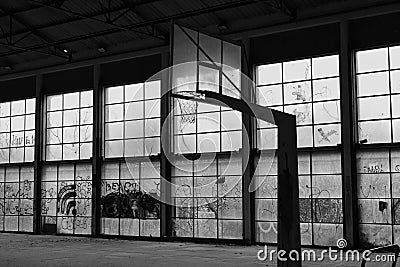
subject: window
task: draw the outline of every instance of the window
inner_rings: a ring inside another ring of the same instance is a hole
[[[339,153],[323,152],[318,152],[306,153],[299,153],[299,195],[300,221],[301,241],[303,245],[314,245],[329,246],[335,244],[337,240],[343,236],[343,220],[341,166],[341,158]],[[257,240],[260,242],[273,243],[277,242],[277,162],[277,157],[272,166],[271,170],[267,170],[267,162],[259,162],[256,176],[258,188],[256,191],[256,222]]]
[[[149,82],[105,88],[105,115],[104,142],[105,146],[104,153],[107,160],[103,165],[101,203],[102,210],[101,217],[101,228],[102,234],[108,235],[160,237],[160,204],[158,200],[160,193],[160,166],[158,154],[160,153],[160,81]],[[152,155],[152,161],[143,158]],[[130,158],[125,162],[121,157]]]
[[[313,152],[299,152],[298,156],[301,235],[301,244],[306,245],[318,245],[327,246],[336,245],[336,241],[343,236],[343,217],[341,167],[341,156],[336,147],[341,141],[339,59],[338,55],[327,56],[258,66],[256,70],[256,81],[257,85],[256,98],[258,104],[296,115],[297,127],[297,144],[299,148],[307,148]],[[259,187],[256,192],[256,237],[258,242],[277,243],[277,163],[275,162],[269,170],[267,162],[260,161],[256,174],[256,180]],[[257,147],[264,153],[270,153],[268,149],[277,149],[277,127],[268,123],[258,120],[257,133]],[[323,146],[325,151],[320,151]]]
[[[23,100],[0,103],[0,163],[31,162],[34,160],[35,118],[35,99],[27,99]]]
[[[41,212],[43,229],[50,228],[56,226],[56,233],[73,234],[83,234],[87,235],[91,234],[92,198],[92,166],[89,164],[52,164],[44,166],[42,177],[42,195]]]
[[[358,111],[358,132],[359,142],[364,144],[377,143],[385,143],[400,142],[400,105],[398,104],[400,100],[400,65],[399,61],[400,55],[400,46],[395,47],[389,47],[370,50],[360,51],[356,53],[356,71],[357,89]]]
[[[0,230],[8,231],[33,232],[33,209],[34,187],[34,172],[33,167],[22,167],[15,166],[0,168]]]
[[[143,83],[105,88],[105,127],[104,131],[105,141],[105,149],[104,153],[106,158],[119,157],[127,157],[155,155],[160,153],[160,81]]]
[[[311,147],[334,146],[341,143],[340,122],[340,91],[339,68],[339,59],[337,55],[323,57],[299,60],[258,66],[256,80],[257,84],[256,97],[258,104],[274,109],[296,115],[297,127],[298,147]],[[269,124],[259,121],[258,126],[258,143],[260,149],[277,148],[276,138],[277,134],[276,127],[273,127]]]
[[[356,71],[358,114],[358,135],[359,141],[362,145],[357,151],[359,221],[360,229],[360,244],[365,247],[393,244],[400,241],[399,228],[400,221],[398,217],[399,196],[398,179],[400,152],[397,148],[372,148],[367,144],[385,143],[390,147],[395,143],[400,141],[400,114],[399,110],[400,90],[400,46],[360,51],[356,52]]]
[[[103,168],[102,187],[101,200],[102,234],[111,235],[134,236],[145,236],[160,237],[160,204],[158,200],[160,196],[160,187],[159,162],[138,162],[129,162],[128,165],[124,162],[116,162],[104,163]]]
[[[48,96],[46,100],[46,141],[45,158],[47,161],[62,160],[68,160],[89,159],[92,155],[93,96],[93,90],[80,92]]]
[[[174,165],[172,179],[175,191],[171,193],[174,201],[174,218],[173,235],[180,237],[215,238],[222,239],[242,239],[242,173],[241,154],[234,154],[231,158],[221,156],[214,158],[203,156],[198,160],[194,161],[188,160],[184,157],[178,158]]]

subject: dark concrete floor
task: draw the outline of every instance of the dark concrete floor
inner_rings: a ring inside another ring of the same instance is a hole
[[[188,266],[192,267],[203,266],[221,267],[236,266],[276,266],[276,262],[258,261],[257,252],[262,248],[258,246],[235,246],[173,242],[155,242],[109,239],[102,239],[75,237],[14,234],[0,233],[0,266],[25,266],[29,267],[44,266],[148,266]],[[324,262],[305,262],[302,266],[360,266],[360,262],[332,262],[325,258]],[[368,264],[367,266],[391,266],[391,263]]]

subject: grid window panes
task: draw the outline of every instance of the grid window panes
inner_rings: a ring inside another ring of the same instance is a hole
[[[79,92],[47,96],[46,100],[46,126],[45,159],[49,161],[62,160],[66,160],[89,159],[92,155],[93,102],[93,90]]]
[[[174,163],[174,169],[172,179],[175,189],[172,193],[172,197],[174,201],[173,232],[174,236],[181,237],[211,238],[218,239],[242,239],[242,172],[241,155],[235,153],[230,157],[218,156],[218,158],[203,156],[199,160],[193,161],[188,160],[184,157],[178,157]]]
[[[300,220],[301,242],[304,245],[311,245],[330,246],[335,244],[338,239],[342,238],[343,234],[343,217],[341,167],[340,153],[320,152],[301,152],[298,159],[299,177],[299,196]],[[262,161],[258,164],[256,179],[258,187],[256,191],[256,225],[257,241],[265,243],[277,243],[277,158],[269,170],[266,169],[267,163]]]
[[[400,46],[395,47],[389,47],[370,50],[360,51],[356,53],[356,71],[357,89],[358,111],[358,135],[360,143],[383,143],[400,142],[400,66],[399,62],[400,54]]]
[[[33,167],[17,166],[9,167],[0,168],[0,231],[8,231],[31,232],[33,231],[33,209],[34,187],[34,172]]]
[[[400,150],[396,149],[366,149],[357,153],[358,175],[359,220],[360,228],[360,246],[367,247],[400,243]]]
[[[42,225],[43,229],[50,229],[54,227],[57,233],[64,234],[68,234],[87,235],[91,234],[92,208],[92,164],[52,164],[44,166],[42,176],[42,190],[41,194],[42,200],[41,207]]]
[[[127,156],[127,157],[155,155],[160,153],[160,80],[150,82],[105,88],[105,127],[104,131],[105,141],[104,153],[106,158],[119,157]]]
[[[143,162],[139,161],[135,162],[130,161],[128,165],[124,162],[108,162],[103,165],[102,179],[101,208],[101,233],[107,235],[136,236],[141,236],[160,237],[160,202],[159,204],[160,190],[159,161]]]
[[[35,128],[35,99],[28,99],[16,101],[0,103],[0,163],[31,162],[34,160],[34,150]]]
[[[242,148],[242,126],[241,113],[228,108],[194,101],[178,99],[174,99],[174,126],[173,151],[178,154],[203,153],[230,151],[237,151]]]
[[[311,148],[315,152],[299,152],[298,156],[300,205],[301,241],[302,245],[316,245],[327,246],[336,245],[336,241],[343,236],[343,221],[341,163],[341,156],[335,147],[341,143],[339,59],[337,55],[327,56],[258,66],[256,73],[257,82],[256,99],[258,104],[296,115],[297,127],[297,144],[299,148]],[[277,243],[277,167],[275,162],[269,170],[267,163],[259,162],[256,174],[259,187],[256,192],[256,220],[257,242]],[[277,149],[277,127],[262,121],[258,120],[257,135],[257,148],[268,153],[269,149]],[[318,147],[327,147],[322,152]]]
[[[311,147],[334,146],[341,143],[340,118],[340,91],[339,68],[339,60],[338,55],[314,58],[257,66],[257,86],[256,95],[257,103],[274,109],[296,115],[297,127],[297,143],[299,148],[304,147]],[[260,149],[276,148],[277,129],[269,124],[259,121],[258,124],[258,143]]]

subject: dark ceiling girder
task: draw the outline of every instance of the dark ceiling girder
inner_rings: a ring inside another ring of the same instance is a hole
[[[123,0],[123,2],[127,8],[128,7],[140,20],[144,21],[148,21],[150,19],[148,18],[143,16],[137,9],[135,5],[135,4],[128,0]],[[169,37],[169,35],[159,27],[155,25],[151,25],[154,32],[155,29],[161,36],[163,36],[167,41]]]
[[[264,4],[268,5],[268,6],[281,11],[283,13],[287,15],[293,19],[296,19],[297,17],[297,10],[287,3],[287,0],[274,0],[272,1],[264,1],[263,0]]]
[[[34,6],[29,6],[16,9],[11,10],[8,12],[2,12],[4,13],[0,14],[0,18],[8,17],[9,15],[14,14],[14,15],[16,14],[30,11],[42,8],[42,7],[36,5]],[[54,4],[61,0],[53,0],[51,1],[45,2],[45,4]],[[63,0],[66,1],[68,0]]]
[[[61,58],[65,59],[69,59],[69,57],[67,56],[59,55],[59,54],[42,51],[37,49],[33,49],[29,48],[16,46],[15,44],[10,44],[0,43],[0,47],[1,46],[7,47],[13,49],[14,53],[17,54],[16,51],[19,53],[20,52],[31,52],[41,54],[58,57]]]
[[[132,24],[124,27],[130,28],[130,29],[143,27],[155,24],[165,23],[173,20],[177,20],[190,17],[202,15],[207,13],[220,11],[226,9],[235,8],[260,2],[256,0],[239,0],[237,1],[229,2],[208,7],[204,8],[181,13],[155,19],[149,21]],[[62,44],[78,41],[120,32],[123,30],[117,29],[113,29],[105,30],[63,39],[55,41],[49,44],[41,44],[33,46],[27,47],[30,49],[39,49]],[[8,52],[0,54],[0,57],[5,56],[13,55],[19,53],[15,51],[16,52]]]
[[[85,14],[85,17],[77,17],[65,19],[64,20],[57,23],[50,23],[38,26],[33,27],[33,29],[38,30],[42,30],[48,28],[59,26],[70,23],[87,19],[87,17],[95,17],[103,15],[108,13],[109,12],[116,12],[128,9],[124,6],[117,6],[119,7],[114,7],[109,10],[110,11],[105,11],[103,10],[94,12],[90,14]],[[141,0],[141,2],[137,2],[135,6],[139,6],[148,4],[161,1],[163,0]],[[24,29],[23,30],[15,31],[14,33],[14,37],[15,35],[24,34],[30,32],[30,30]],[[7,34],[2,34],[4,35],[0,37],[0,39],[4,38],[8,38],[10,34],[9,33]],[[36,4],[36,8],[45,8],[45,7],[37,5]]]
[[[9,42],[10,48],[14,48],[20,50],[20,47],[17,47],[16,44],[17,43],[21,41],[30,35],[33,34],[41,39],[47,43],[54,41],[45,36],[41,33],[36,30],[32,29],[32,26],[31,26],[20,18],[17,18],[17,15],[10,15],[10,33]],[[12,28],[12,24],[13,20],[24,26],[26,28],[30,29],[30,33],[27,34],[13,42],[12,38],[13,36]],[[47,53],[55,56],[59,56],[57,54],[57,48],[62,54],[64,50],[59,47],[55,46],[55,53]],[[11,11],[5,7],[0,6],[0,10],[5,11],[3,12],[11,13]]]
[[[131,29],[127,27],[118,25],[111,22],[104,21],[100,19],[95,18],[80,14],[80,13],[68,10],[63,8],[59,8],[55,6],[44,4],[39,1],[35,0],[26,0],[28,1],[35,4],[55,10],[57,10],[64,13],[79,17],[85,19],[91,20],[97,22],[110,26],[111,26],[120,30],[131,32],[133,32],[136,34],[140,34],[149,36],[155,38],[163,40],[165,39],[158,36],[155,36],[155,35],[140,31]],[[111,10],[107,10],[108,14]]]

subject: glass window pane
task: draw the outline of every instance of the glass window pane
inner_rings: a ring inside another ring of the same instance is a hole
[[[237,111],[227,111],[221,113],[221,129],[222,131],[233,130],[238,130],[242,128],[241,117],[241,113]]]
[[[125,124],[125,138],[140,138],[144,136],[144,121],[142,120],[138,120],[134,121],[126,121]]]
[[[26,102],[26,113],[28,114],[35,113],[35,99],[33,98],[31,99],[27,99]]]
[[[129,120],[140,119],[144,118],[143,111],[144,113],[144,101],[140,101],[138,102],[134,102],[126,103],[125,106],[125,120]]]
[[[149,99],[160,98],[161,96],[161,81],[157,80],[158,81],[154,81],[146,82],[145,85],[145,99]]]
[[[18,116],[14,117],[11,117],[11,131],[19,131],[24,130],[25,116]]]
[[[123,119],[123,104],[118,104],[116,105],[107,105],[105,109],[105,120],[106,122],[113,121],[122,121]]]
[[[206,66],[200,65],[199,68],[199,90],[217,92],[219,92],[219,87],[220,83],[219,78],[219,70],[217,69],[211,68]]]
[[[10,117],[5,117],[7,118],[0,118],[0,132],[9,132],[10,130],[10,124],[11,122]]]
[[[329,78],[331,79],[327,79],[317,80],[313,81],[313,101],[320,101],[327,100],[340,99],[340,79],[338,78]]]
[[[198,114],[197,117],[197,122],[198,132],[206,132],[219,131],[220,129],[220,113],[205,113],[203,114]]]
[[[79,125],[80,118],[79,109],[74,109],[76,110],[69,110],[63,111],[63,126],[66,126]]]
[[[356,55],[356,61],[357,73],[384,70],[388,69],[388,49],[386,48],[381,48],[379,49],[369,50],[357,52]]]
[[[64,109],[68,109],[79,108],[79,93],[68,93],[63,95],[64,99]]]
[[[367,143],[378,143],[391,142],[391,125],[390,121],[369,121],[367,122],[359,122],[359,138],[360,142]]]
[[[275,64],[271,64],[259,66],[257,68],[257,85],[266,85],[280,83],[282,82],[282,65],[281,63],[277,63]]]
[[[93,126],[91,125],[86,125],[88,126],[83,126],[79,127],[80,134],[79,139],[80,142],[89,142],[93,140],[92,136],[93,132]]]
[[[63,128],[63,143],[75,143],[79,141],[79,127],[77,126],[73,126],[75,127],[67,127]]]
[[[297,146],[300,147],[312,147],[313,145],[313,139],[312,126],[307,126],[303,127],[297,127]]]
[[[392,95],[391,99],[392,103],[392,118],[399,118],[400,116],[400,95]]]
[[[133,157],[136,156],[144,156],[144,140],[142,139],[131,139],[129,140],[125,140],[124,144],[124,155]]]
[[[195,153],[196,151],[196,136],[194,135],[177,135],[179,136],[174,136],[174,153],[180,154],[189,153]]]
[[[312,101],[311,94],[311,82],[307,81],[308,82],[302,82],[286,84],[284,86],[284,103],[287,104],[310,102]]]
[[[136,84],[124,85],[125,95],[125,101],[127,102],[132,101],[136,101],[143,100],[144,96],[143,95],[143,83],[140,83]]]
[[[145,102],[145,118],[158,117],[160,117],[160,100],[158,99],[156,100],[149,100]]]
[[[49,112],[47,115],[47,127],[58,127],[62,126],[62,111],[57,111],[59,112]]]
[[[123,94],[124,94],[124,90],[123,86],[115,86],[117,87],[112,87],[106,88],[106,98],[105,103],[107,104],[118,103],[122,103],[124,99]]]
[[[296,121],[297,125],[301,125],[310,124],[312,123],[312,104],[302,104],[298,105],[284,106],[284,111],[294,115],[296,116]]]
[[[25,112],[25,100],[21,100],[19,101],[15,101],[11,102],[11,116],[20,115],[24,114]]]
[[[264,106],[268,106],[281,105],[283,104],[282,87],[282,85],[273,85],[269,86],[264,86],[257,88],[257,104]]]
[[[46,106],[47,111],[61,110],[62,108],[62,95],[54,95],[50,96],[47,96],[47,108]]]
[[[116,123],[106,123],[105,126],[105,138],[106,140],[115,139],[122,139],[123,137],[123,127],[124,123],[122,122],[118,122]]]
[[[315,102],[313,112],[314,110],[314,122],[315,124],[324,123],[329,123],[340,122],[340,105],[339,101],[329,101],[331,102],[326,102],[316,103]]]
[[[303,59],[305,60],[300,60],[287,62],[283,63],[283,82],[289,82],[294,81],[307,80],[311,78],[311,69],[310,71],[311,64],[311,60],[309,59]]]
[[[313,79],[319,78],[323,78],[327,77],[338,76],[339,74],[339,56],[337,55],[331,55],[333,56],[328,56],[316,58],[312,58]]]
[[[94,124],[93,123],[93,108],[84,108],[80,109],[80,125]]]
[[[93,105],[93,92],[91,89],[90,91],[86,91],[80,92],[80,107],[92,107]]]
[[[358,96],[365,96],[374,95],[389,94],[389,73],[387,72],[379,72],[381,73],[377,73],[365,74],[357,76],[358,80],[357,79],[358,85]]]
[[[321,125],[314,127],[315,142],[315,146],[335,146],[339,144],[341,144],[341,129],[340,124],[334,124],[330,125]]]
[[[393,71],[390,73],[391,77],[391,92],[394,93],[400,93],[400,70],[398,71]]]
[[[397,120],[393,120],[392,125],[393,123],[393,142],[400,142],[400,121],[399,119]]]
[[[391,47],[389,48],[390,58],[390,65],[391,69],[400,68],[400,46],[394,46],[396,47]]]
[[[158,118],[154,119],[146,119],[145,122],[145,126],[144,124],[145,130],[145,136],[147,137],[156,136],[160,136],[160,119]]]
[[[223,132],[221,136],[222,141],[222,145],[221,150],[224,151],[237,151],[242,148],[242,135],[241,131],[231,131],[229,132]]]
[[[390,116],[390,100],[389,96],[384,96],[382,97],[377,97],[363,98],[359,99],[359,120],[378,119],[389,118]]]

